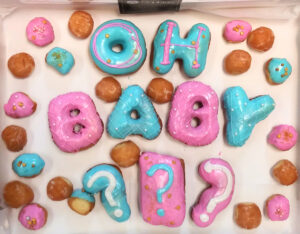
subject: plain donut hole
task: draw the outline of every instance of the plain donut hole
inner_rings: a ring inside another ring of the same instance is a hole
[[[72,109],[70,112],[70,116],[73,117],[75,117],[79,115],[80,114],[80,110],[78,109]]]
[[[201,124],[201,122],[199,118],[195,117],[193,118],[192,118],[190,123],[191,127],[196,128]]]
[[[203,105],[201,101],[196,101],[198,102],[195,102],[193,106],[193,110],[197,110],[203,107]]]
[[[123,49],[123,46],[120,44],[116,44],[112,46],[112,51],[116,53],[120,53]]]
[[[78,123],[74,125],[73,129],[73,133],[78,134],[80,133],[83,128],[85,128],[85,126],[79,123]]]
[[[132,119],[136,120],[140,118],[140,117],[137,111],[136,110],[132,110],[134,111],[131,111],[130,116]]]

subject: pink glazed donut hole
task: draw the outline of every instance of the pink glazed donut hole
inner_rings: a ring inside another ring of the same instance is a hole
[[[286,151],[292,148],[296,143],[298,138],[298,134],[296,130],[293,126],[289,125],[276,125],[271,131],[269,135],[267,140],[269,144],[273,145],[278,149],[284,151]]]
[[[43,207],[40,205],[36,203],[32,203],[23,207],[20,212],[18,218],[20,223],[26,228],[32,230],[37,230],[41,228],[46,224],[47,220],[47,210]]]
[[[42,17],[36,17],[29,22],[26,28],[26,31],[27,39],[34,44],[41,47],[50,44],[54,39],[54,33],[53,28],[50,22],[46,19]]]
[[[240,20],[235,20],[228,22],[225,26],[224,33],[223,35],[226,40],[233,43],[242,42],[247,38],[249,33],[251,32],[252,28],[250,24],[248,22]]]
[[[267,200],[266,205],[267,214],[271,221],[281,221],[285,220],[289,217],[290,207],[289,201],[285,196],[278,194],[274,195],[273,195]]]

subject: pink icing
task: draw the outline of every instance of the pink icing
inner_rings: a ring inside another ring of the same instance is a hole
[[[33,230],[37,230],[43,227],[45,224],[47,220],[47,215],[45,211],[40,205],[34,203],[26,205],[22,208],[19,214],[19,216],[18,218],[20,222],[25,228]]]
[[[29,22],[26,29],[26,34],[29,41],[38,46],[44,46],[50,44],[54,39],[54,32],[51,23],[46,19],[42,17],[36,17]]]
[[[139,160],[140,174],[140,208],[144,220],[149,223],[155,225],[163,225],[171,227],[176,227],[181,225],[184,220],[186,211],[185,198],[185,184],[184,169],[179,158],[148,152],[143,152]],[[157,199],[157,190],[164,187],[170,179],[168,174],[169,173],[163,170],[157,170],[153,176],[148,176],[146,173],[152,166],[158,164],[165,164],[172,168],[173,174],[173,182],[170,188],[166,192],[162,194],[162,201],[160,204]],[[160,217],[157,213],[157,209],[164,209],[165,215]]]
[[[55,143],[63,152],[75,152],[89,147],[96,144],[101,137],[103,132],[103,123],[97,112],[94,104],[91,98],[86,94],[82,92],[71,92],[66,94],[58,96],[51,101],[49,105],[48,115],[50,130]]]
[[[298,134],[296,130],[293,126],[289,125],[278,125],[273,128],[268,137],[268,143],[272,144],[273,145],[280,150],[285,151],[291,149],[296,143],[298,138]]]
[[[251,32],[252,28],[250,24],[248,22],[240,20],[235,20],[228,22],[225,26],[224,35],[225,39],[230,42],[241,42],[245,40],[250,32]]]
[[[200,227],[206,227],[210,225],[213,221],[218,213],[225,209],[231,201],[234,189],[235,182],[235,178],[234,173],[229,163],[221,159],[217,158],[212,158],[201,162],[199,169],[199,173],[202,178],[211,185],[211,186],[202,193],[198,204],[193,207],[192,214],[193,221]]]
[[[6,114],[7,115],[14,118],[20,118],[29,116],[36,111],[36,103],[30,99],[31,98],[24,93],[20,92],[16,92],[11,95],[7,103],[7,104],[4,105],[4,110]]]
[[[199,146],[210,144],[217,136],[219,131],[219,126],[217,117],[218,111],[218,105],[219,103],[217,95],[211,87],[197,81],[190,81],[181,84],[177,89],[174,95],[168,121],[168,131],[172,137],[188,145]],[[191,126],[191,122],[193,118],[197,118],[200,122],[199,126],[195,127]],[[193,107],[195,103],[200,103],[203,105],[198,109],[194,110]]]
[[[290,207],[289,201],[285,196],[278,194],[277,195],[273,195],[267,202],[267,214],[269,218],[273,221],[281,221],[285,220],[289,217]]]

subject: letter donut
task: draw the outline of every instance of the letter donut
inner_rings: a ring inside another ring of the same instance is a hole
[[[185,187],[184,164],[183,160],[175,157],[148,152],[144,152],[140,157],[139,161],[140,173],[140,209],[144,220],[148,223],[155,225],[163,225],[171,227],[177,227],[181,225],[185,217]]]
[[[178,24],[174,21],[170,20],[165,20],[160,26],[154,40],[154,47],[153,68],[157,73],[161,74],[165,74],[171,70],[176,59],[183,59],[183,67],[186,74],[190,77],[196,77],[203,71],[205,67],[207,54],[210,41],[210,32],[208,27],[204,24],[199,23],[194,25],[189,32],[187,37],[185,39],[181,39],[179,35],[179,28]]]
[[[202,227],[206,227],[210,225],[214,220],[217,214],[227,207],[231,200],[234,190],[235,180],[235,176],[233,170],[228,162],[218,158],[212,158],[202,162],[199,167],[199,173],[202,178],[207,182],[212,185],[202,193],[198,204],[192,208],[192,218],[196,225]]]
[[[49,105],[48,114],[49,125],[54,143],[64,152],[75,152],[86,149],[96,144],[101,137],[103,132],[103,124],[92,100],[88,95],[82,92],[69,92],[71,93],[64,94],[57,97],[52,100]]]
[[[105,72],[110,74],[119,75],[131,73],[137,70],[143,63],[146,57],[146,47],[144,38],[142,32],[132,23],[128,21],[118,19],[105,22],[96,29],[91,39],[90,46],[90,52],[93,60],[98,67]],[[113,50],[115,46],[121,46],[121,51],[117,52]]]
[[[178,86],[178,87],[174,95],[168,121],[168,131],[172,137],[188,145],[197,146],[201,146],[209,144],[217,137],[219,130],[218,117],[217,119],[219,101],[216,93],[212,88],[198,81],[188,81]],[[192,120],[194,119],[198,122],[198,126],[192,126]]]
[[[105,164],[101,164],[92,168],[86,172],[84,176],[82,181],[84,190],[89,193],[93,194],[96,193],[101,192],[101,201],[106,211],[110,217],[118,222],[123,222],[129,219],[131,212],[130,208],[127,202],[126,195],[125,184],[122,175],[117,167],[112,165]]]

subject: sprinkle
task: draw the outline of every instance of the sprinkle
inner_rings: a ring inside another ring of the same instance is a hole
[[[151,218],[149,217],[147,217],[147,221],[151,221]]]
[[[197,63],[197,61],[193,61],[193,64],[196,65]]]
[[[289,137],[292,138],[293,136],[293,134],[291,133],[289,133]]]
[[[131,96],[132,96],[131,92],[130,95]]]
[[[194,41],[192,41],[192,44],[195,45],[197,43]]]
[[[36,167],[35,166],[35,164],[32,164],[32,168]]]
[[[17,108],[14,104],[13,106],[13,110],[16,110]]]
[[[216,108],[214,105],[213,107],[214,111]]]
[[[60,67],[62,67],[62,64],[60,63],[57,65]]]
[[[161,29],[160,32],[163,33],[164,31],[164,29]]]
[[[147,129],[144,129],[145,132],[147,132]]]
[[[115,129],[116,130],[118,130],[117,126]]]
[[[202,38],[205,38],[205,35],[202,35]]]
[[[180,210],[181,209],[180,205],[178,205],[174,208],[177,210]]]
[[[237,134],[239,133],[235,132],[235,136],[239,135]]]
[[[155,69],[158,71],[161,69],[157,66]]]
[[[175,160],[174,160],[172,160],[172,164],[174,164],[175,166],[176,162]]]
[[[171,53],[174,54],[175,54],[175,50],[172,50]]]
[[[18,98],[18,95],[15,95],[15,98]]]
[[[234,110],[232,107],[231,109],[232,113]]]
[[[33,225],[37,224],[36,223],[36,219],[34,217],[32,220]]]
[[[133,53],[136,54],[138,53],[138,50],[136,48]]]
[[[250,127],[253,125],[249,124],[247,125]]]
[[[247,103],[245,101],[244,105],[247,106]]]
[[[47,24],[47,21],[45,20],[42,21],[43,24]]]
[[[170,225],[174,225],[174,221],[172,221],[171,220]]]
[[[288,70],[287,66],[284,70],[287,72]]]
[[[261,105],[263,108],[264,104],[264,103],[262,103]]]
[[[26,163],[22,163],[22,166],[25,167],[26,167]]]
[[[281,138],[281,135],[279,134],[278,133],[277,138]]]
[[[169,197],[169,200],[172,196],[172,194],[170,192],[167,196],[168,199]]]
[[[107,59],[107,63],[111,63],[111,60],[109,59]]]
[[[26,216],[26,220],[30,220],[30,217],[28,216]]]
[[[88,134],[89,139],[91,136],[91,134]]]
[[[67,139],[69,139],[69,136],[66,136]]]
[[[177,111],[176,107],[175,109],[174,107],[174,111]]]
[[[22,162],[23,161],[19,161],[17,165],[19,168],[21,166]]]
[[[284,66],[283,62],[281,65],[282,66]]]
[[[145,156],[144,159],[147,160],[150,158],[147,156]]]
[[[108,38],[111,36],[109,34],[105,34],[105,37]]]
[[[182,93],[182,90],[180,88],[179,92]]]
[[[173,131],[173,134],[176,134],[176,131]]]
[[[244,29],[244,26],[241,25],[240,28],[243,29]]]
[[[236,92],[236,96],[239,96],[238,92],[237,94]]]
[[[241,37],[244,33],[242,30],[240,33]]]
[[[35,38],[37,37],[33,35],[31,38],[33,40],[37,39]]]
[[[277,71],[279,71],[279,68],[274,69]]]
[[[148,190],[150,189],[148,185],[145,185],[145,189]]]
[[[233,30],[237,32],[240,30],[236,27],[234,27]]]
[[[190,127],[188,126],[190,125],[186,125],[186,128]]]
[[[54,126],[57,124],[55,123],[51,124]]]

